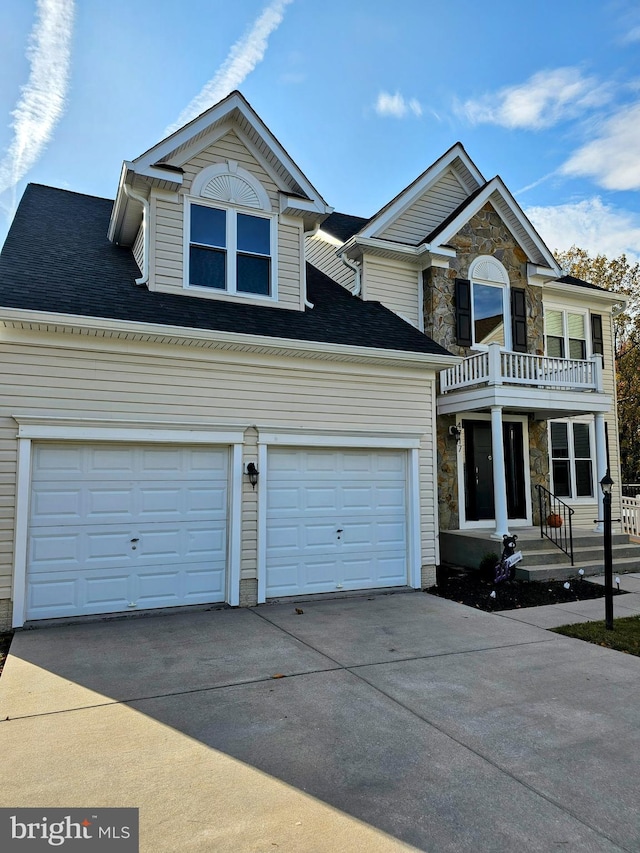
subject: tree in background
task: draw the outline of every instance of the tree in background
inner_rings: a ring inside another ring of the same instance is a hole
[[[627,303],[626,310],[614,317],[615,351],[622,475],[624,483],[640,483],[640,263],[630,263],[625,254],[613,259],[601,254],[591,257],[586,250],[573,246],[569,250],[555,253],[557,260],[565,273],[625,296]]]

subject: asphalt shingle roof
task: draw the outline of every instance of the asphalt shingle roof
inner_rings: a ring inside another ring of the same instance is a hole
[[[558,282],[571,284],[574,285],[588,288],[590,289],[603,290],[605,289],[596,285],[570,275],[565,275],[558,279]]]
[[[357,216],[334,212],[325,219],[321,225],[321,229],[332,236],[345,242],[352,236],[359,232],[370,219]]]
[[[113,201],[39,185],[30,184],[24,194],[0,256],[0,306],[32,310],[247,334],[448,356],[449,352],[378,303],[360,300],[311,265],[307,264],[307,296],[315,307],[302,312],[183,295],[152,292],[133,283],[140,274],[130,249],[114,246],[106,237]]]

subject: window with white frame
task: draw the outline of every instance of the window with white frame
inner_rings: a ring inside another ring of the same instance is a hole
[[[188,282],[190,286],[212,288],[230,293],[241,293],[263,296],[272,296],[272,218],[242,212],[236,209],[215,207],[191,202],[190,208],[189,261],[189,275]]]
[[[549,441],[551,461],[552,491],[558,496],[571,499],[590,498],[594,497],[593,462],[593,448],[592,423],[585,421],[569,419],[569,420],[550,421]]]
[[[469,273],[471,284],[471,321],[474,346],[484,346],[496,342],[505,347],[510,347],[509,281],[507,271],[499,261],[489,256],[481,256],[471,265]]]
[[[204,288],[229,294],[271,298],[276,298],[276,271],[277,217],[271,214],[271,204],[265,189],[256,178],[232,160],[205,168],[195,179],[185,208],[185,284],[190,287]]]
[[[551,357],[578,359],[583,360],[587,358],[587,312],[547,308],[545,312],[545,326],[546,348],[547,355]]]

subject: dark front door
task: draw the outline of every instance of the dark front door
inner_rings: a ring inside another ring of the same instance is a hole
[[[466,459],[465,472],[465,503],[466,519],[470,521],[491,519],[495,518],[491,426],[490,421],[480,421],[468,420],[463,421]],[[524,518],[526,514],[523,437],[522,422],[503,422],[503,438],[504,442],[507,508],[509,518]]]
[[[465,475],[466,483],[466,520],[481,520],[494,518],[493,470],[492,455],[491,424],[487,421],[463,421],[464,430],[466,465]]]

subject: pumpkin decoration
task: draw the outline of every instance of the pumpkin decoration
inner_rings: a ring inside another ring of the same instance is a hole
[[[550,513],[547,518],[547,525],[552,528],[558,528],[562,526],[563,521],[561,516],[557,513]]]

